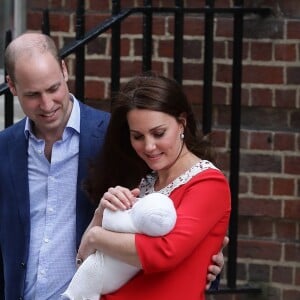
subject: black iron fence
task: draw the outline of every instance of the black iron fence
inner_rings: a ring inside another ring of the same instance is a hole
[[[219,14],[232,16],[234,25],[233,34],[233,52],[231,86],[232,90],[231,105],[231,114],[230,167],[230,184],[232,196],[232,210],[229,228],[229,234],[230,242],[228,247],[227,276],[227,287],[221,289],[216,293],[259,293],[260,289],[253,287],[238,287],[236,283],[237,271],[237,251],[238,217],[239,168],[240,133],[241,95],[242,73],[243,27],[245,14],[255,14],[263,18],[271,13],[269,8],[246,8],[243,0],[234,0],[234,7],[224,8],[216,8],[214,0],[206,0],[203,8],[184,7],[184,0],[175,0],[172,7],[154,7],[151,0],[144,0],[144,6],[121,9],[121,0],[112,0],[112,15],[103,22],[85,33],[85,0],[77,0],[76,23],[76,37],[59,52],[62,58],[75,53],[75,94],[78,99],[84,99],[84,81],[85,71],[84,67],[85,55],[84,46],[105,32],[111,29],[111,92],[117,91],[120,87],[121,27],[124,20],[135,14],[143,15],[143,22],[141,30],[143,34],[142,61],[142,71],[152,70],[152,38],[153,16],[159,14],[172,14],[174,18],[173,69],[173,76],[180,84],[183,79],[183,63],[184,17],[188,15],[201,15],[205,17],[204,46],[203,106],[202,129],[205,134],[211,132],[213,99],[212,98],[213,79],[214,17]],[[13,98],[5,82],[0,85],[0,95],[4,95],[5,128],[13,124]],[[42,32],[50,35],[51,29],[49,25],[49,11],[45,10],[43,14],[43,21],[41,25]],[[11,40],[11,32],[6,32],[6,46]]]

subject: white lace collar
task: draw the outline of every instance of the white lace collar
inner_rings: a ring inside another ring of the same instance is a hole
[[[155,191],[166,195],[169,196],[173,190],[186,183],[196,175],[199,173],[204,171],[210,168],[214,169],[218,169],[209,161],[205,160],[201,160],[201,161],[192,166],[192,167],[169,184],[165,187],[158,191]],[[156,172],[152,172],[152,173],[146,176],[146,178],[142,179],[141,183],[140,184],[140,189],[141,191],[140,196],[143,196],[154,192],[154,185],[157,178],[157,174]]]

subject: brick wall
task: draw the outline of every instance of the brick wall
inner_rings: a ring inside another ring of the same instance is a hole
[[[243,58],[242,114],[239,211],[238,270],[238,285],[255,284],[263,289],[263,295],[254,296],[258,299],[287,300],[300,299],[300,134],[300,6],[298,0],[279,0],[259,1],[247,0],[244,5],[255,7],[268,6],[273,8],[273,15],[264,19],[251,15],[245,18],[245,31]],[[213,92],[214,106],[213,132],[214,142],[220,153],[219,162],[222,169],[228,170],[229,159],[230,89],[232,54],[232,18],[217,16],[216,21],[214,57],[214,88]],[[185,30],[183,85],[196,111],[201,119],[203,64],[203,17],[186,17]],[[110,73],[110,36],[108,32],[86,46],[86,100],[100,107],[105,106],[109,97]],[[52,33],[60,47],[74,36],[76,1],[59,0],[55,1],[38,1],[28,0],[28,30],[40,30],[42,9],[49,8]],[[141,19],[137,16],[132,16],[122,24],[122,44],[121,73],[123,80],[141,71]],[[153,42],[153,69],[172,75],[173,18],[169,15],[154,17]],[[90,29],[110,15],[111,1],[86,0],[86,30]],[[255,297],[244,294],[232,295],[209,295],[208,299],[230,300],[251,299]],[[202,7],[205,1],[195,0],[186,0],[185,4],[191,7]],[[232,0],[216,1],[216,6],[225,7],[232,5]],[[142,5],[143,1],[122,1],[122,6]],[[153,5],[171,5],[172,1],[153,1]],[[73,57],[67,60],[70,72],[74,74]],[[71,79],[70,85],[72,90],[73,84]]]

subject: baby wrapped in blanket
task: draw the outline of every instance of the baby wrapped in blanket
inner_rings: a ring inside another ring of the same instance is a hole
[[[174,227],[176,220],[176,212],[172,200],[167,196],[160,193],[152,193],[142,198],[138,198],[132,208],[124,211],[112,211],[108,209],[104,209],[102,224],[103,228],[111,231],[133,233],[140,233],[152,236],[163,236],[170,232]],[[102,294],[112,293],[118,289],[134,276],[140,269],[134,266],[127,264],[102,253],[97,251],[85,260],[78,269],[70,283],[67,289],[61,296],[73,300],[98,300]]]

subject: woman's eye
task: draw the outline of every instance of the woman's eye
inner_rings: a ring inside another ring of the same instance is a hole
[[[165,131],[160,131],[162,132],[158,132],[154,133],[154,135],[157,139],[158,138],[162,137],[165,133]]]
[[[139,140],[143,137],[140,135],[134,135],[131,137],[135,140]]]

